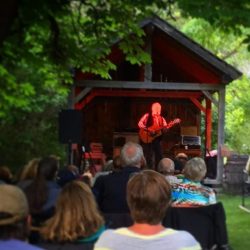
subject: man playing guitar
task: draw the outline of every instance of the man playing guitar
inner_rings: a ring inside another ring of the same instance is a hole
[[[154,169],[156,169],[158,163],[162,158],[161,140],[161,136],[164,132],[175,124],[180,123],[180,119],[176,119],[167,124],[166,120],[161,116],[161,107],[160,103],[157,102],[152,104],[151,108],[151,112],[144,114],[141,118],[138,123],[138,127],[140,128],[139,135],[144,152],[144,154],[146,158],[148,167]],[[156,158],[153,162],[153,155]],[[154,162],[154,166],[153,163]]]

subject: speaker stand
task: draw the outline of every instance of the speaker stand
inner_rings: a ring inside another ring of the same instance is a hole
[[[68,165],[72,165],[73,164],[73,160],[72,147],[72,143],[70,142],[68,142]]]

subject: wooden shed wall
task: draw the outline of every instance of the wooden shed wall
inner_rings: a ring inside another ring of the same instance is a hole
[[[198,130],[198,135],[200,132],[200,112],[194,104],[187,99],[172,99],[168,98],[164,99],[146,98],[116,97],[97,97],[85,107],[83,111],[84,117],[84,140],[87,145],[90,142],[103,142],[105,154],[112,155],[113,149],[113,132],[138,132],[137,124],[140,117],[150,109],[152,102],[160,102],[162,106],[162,115],[169,121],[179,117],[182,121],[181,125],[177,125],[169,130],[167,134],[164,135],[163,142],[163,146],[165,150],[169,150],[174,145],[180,142],[180,126],[196,126]]]

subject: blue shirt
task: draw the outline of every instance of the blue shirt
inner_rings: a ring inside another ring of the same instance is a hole
[[[15,239],[11,239],[7,240],[0,240],[0,249],[3,250],[11,250],[15,249],[22,250],[40,250],[43,248],[39,248],[35,246],[31,245],[26,242]]]

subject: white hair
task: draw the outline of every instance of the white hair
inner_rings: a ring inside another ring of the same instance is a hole
[[[163,158],[163,160],[162,158],[158,164],[157,169],[158,167],[158,172],[159,172],[165,175],[172,174],[174,174],[175,168],[175,166],[174,161],[169,158]]]
[[[205,177],[207,170],[205,162],[202,158],[198,157],[193,157],[195,158],[192,158],[188,161],[187,162],[183,170],[183,173],[185,177],[191,180],[196,181],[200,181]]]
[[[121,156],[122,166],[141,166],[142,164],[143,158],[144,158],[142,146],[137,143],[131,142],[127,142],[123,147],[121,151]]]

